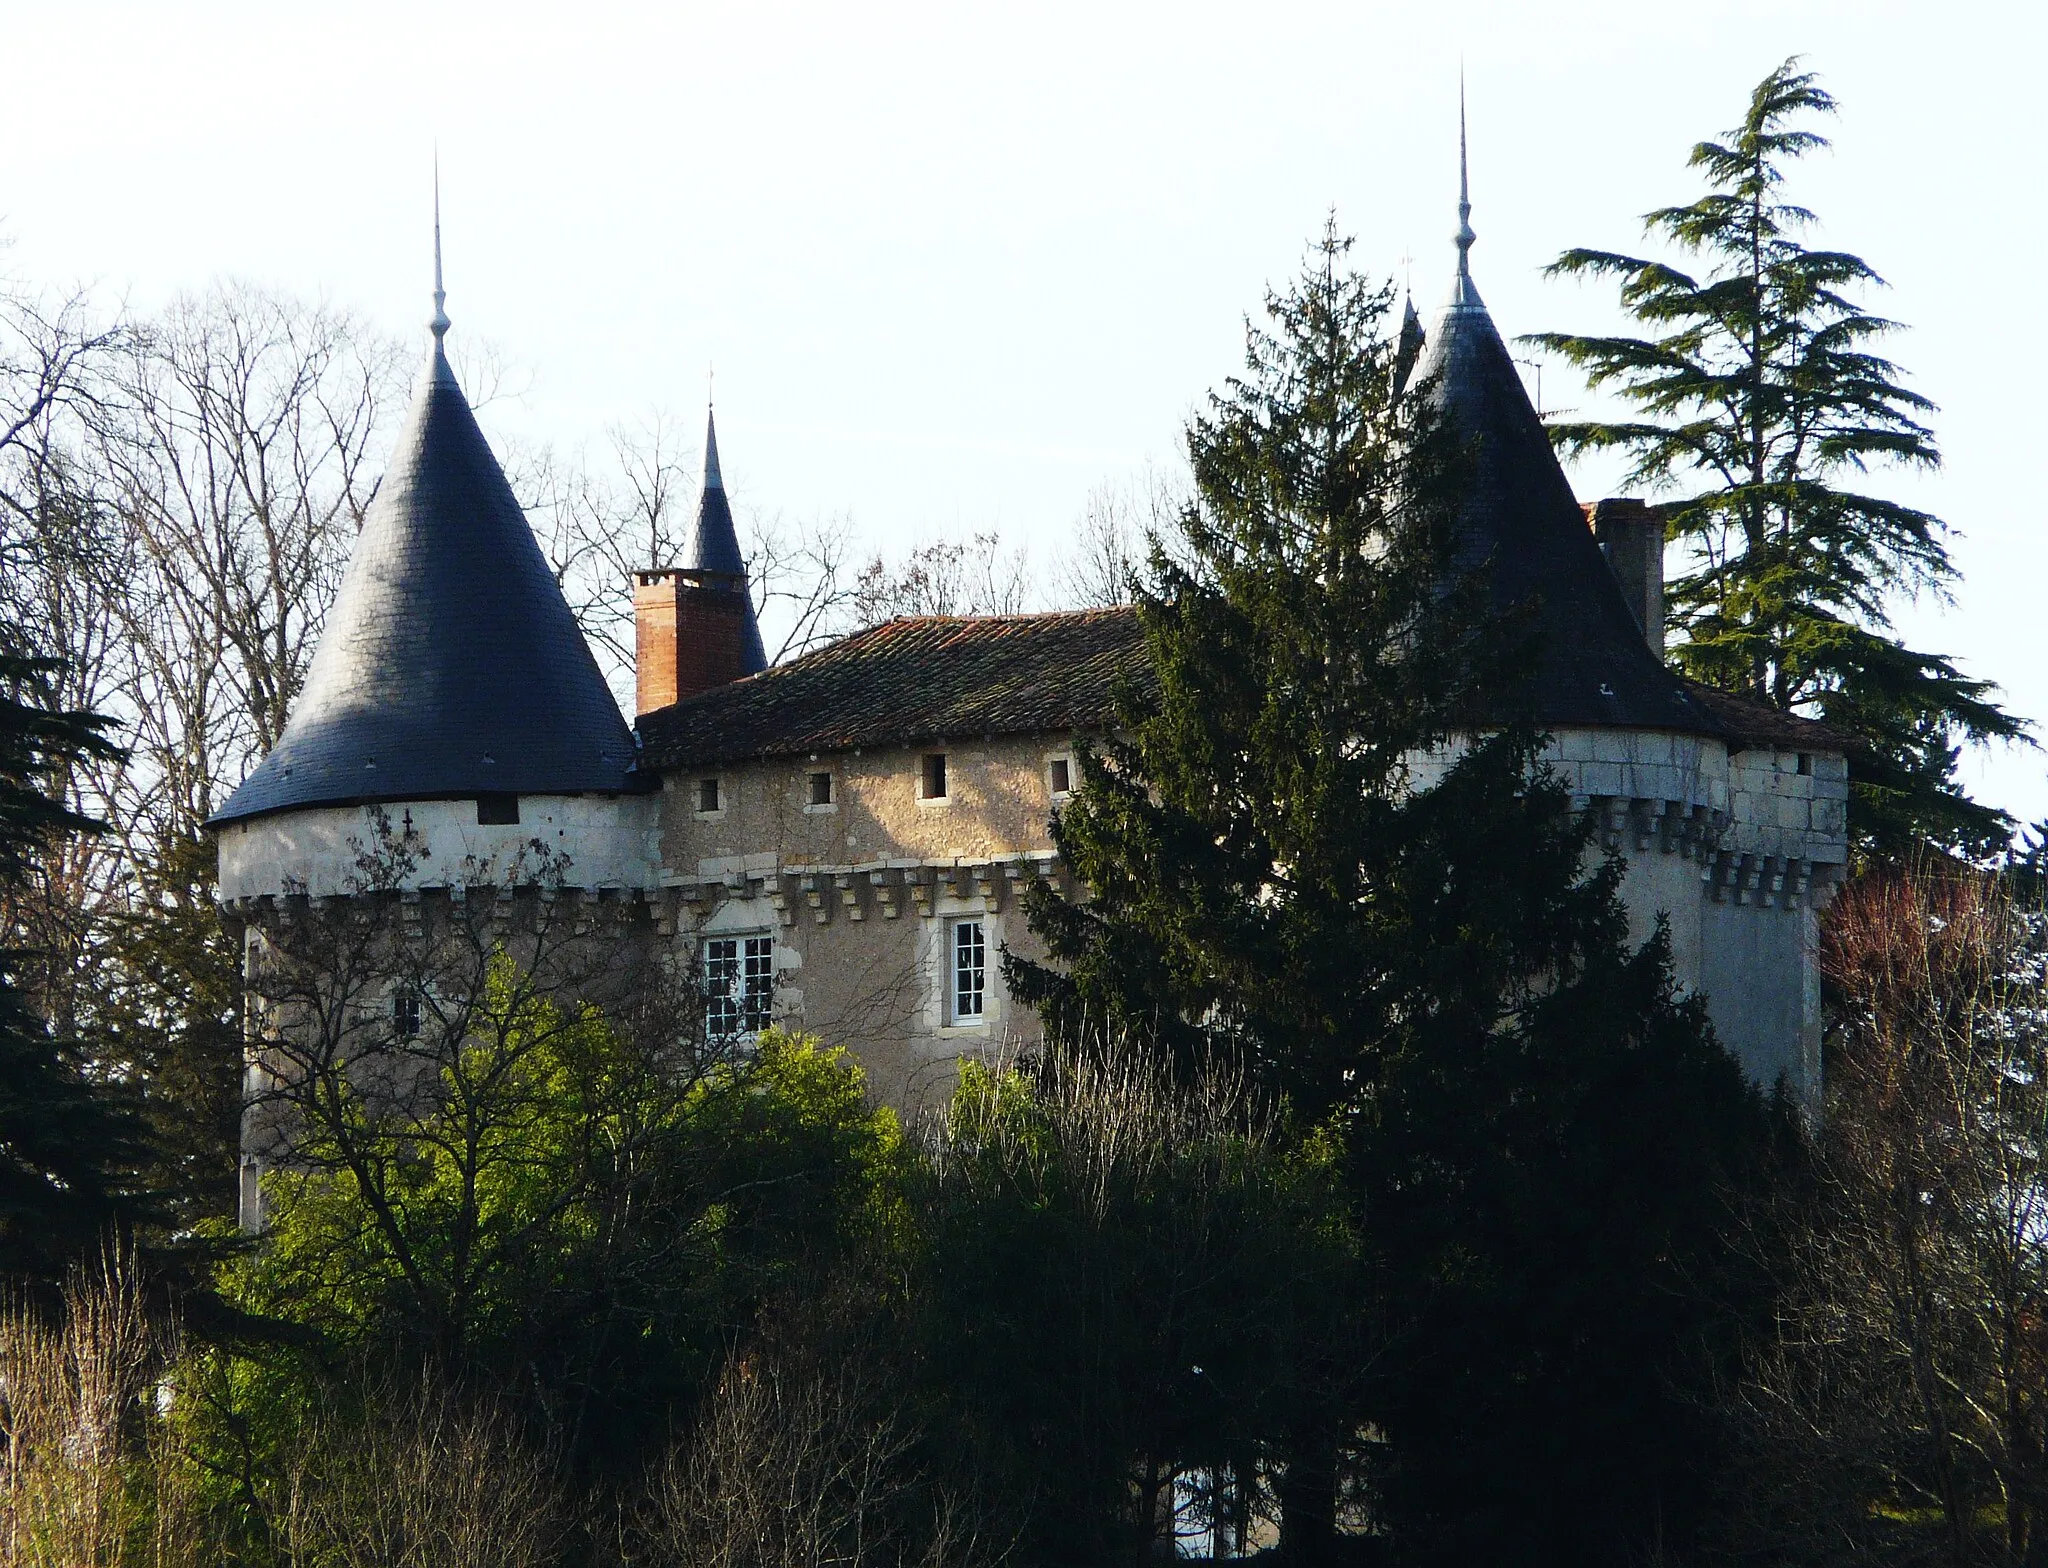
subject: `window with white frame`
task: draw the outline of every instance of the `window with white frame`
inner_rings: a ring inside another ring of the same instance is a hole
[[[985,924],[979,917],[952,922],[949,956],[950,1021],[956,1025],[976,1025],[985,1021],[987,974],[987,952]]]
[[[772,1007],[773,975],[773,937],[765,934],[706,939],[702,959],[707,1036],[715,1042],[755,1036],[770,1025]]]

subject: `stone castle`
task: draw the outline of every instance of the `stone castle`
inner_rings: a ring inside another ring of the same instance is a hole
[[[637,724],[624,721],[447,362],[437,243],[436,311],[426,369],[286,733],[216,816],[222,906],[251,939],[299,900],[346,896],[367,823],[403,818],[423,851],[404,873],[407,900],[462,899],[464,867],[513,864],[535,841],[546,845],[569,894],[630,908],[634,938],[701,976],[709,1028],[741,1037],[775,1022],[812,1031],[855,1052],[880,1097],[909,1109],[945,1091],[961,1056],[1030,1046],[1038,1023],[1005,994],[998,955],[1005,946],[1037,956],[1019,894],[1034,879],[1063,877],[1047,824],[1076,782],[1075,744],[1110,727],[1119,678],[1143,675],[1144,644],[1132,610],[894,620],[769,669],[709,426],[702,500],[686,563],[635,574]],[[1847,862],[1845,754],[1823,727],[1689,683],[1661,659],[1663,519],[1639,502],[1577,503],[1469,270],[1470,226],[1462,221],[1451,297],[1426,330],[1411,316],[1406,330],[1428,388],[1475,453],[1462,521],[1503,605],[1533,603],[1545,637],[1535,687],[1551,760],[1625,866],[1624,893],[1638,940],[1667,918],[1680,982],[1704,996],[1720,1035],[1757,1077],[1810,1097],[1818,1087],[1819,999],[1814,914]]]

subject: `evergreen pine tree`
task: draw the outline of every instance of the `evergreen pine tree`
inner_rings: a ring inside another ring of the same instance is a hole
[[[1884,282],[1862,258],[1800,243],[1814,216],[1781,195],[1791,162],[1828,144],[1806,121],[1835,111],[1833,98],[1791,59],[1756,86],[1742,122],[1723,142],[1700,142],[1689,157],[1709,188],[1698,201],[1649,213],[1645,231],[1705,263],[1700,272],[1617,252],[1574,248],[1549,267],[1551,276],[1619,278],[1622,306],[1647,332],[1641,337],[1544,333],[1530,338],[1581,368],[1595,388],[1612,387],[1640,413],[1634,420],[1558,422],[1551,434],[1566,453],[1613,450],[1629,457],[1631,481],[1681,492],[1669,520],[1672,538],[1690,547],[1690,567],[1667,586],[1679,666],[1703,683],[1817,715],[1860,744],[1852,759],[1851,829],[1865,853],[1899,858],[1919,842],[1980,856],[2001,848],[2013,825],[1999,812],[1968,799],[1954,777],[1960,744],[2021,736],[2025,726],[1996,705],[1991,684],[1964,676],[1947,657],[1908,649],[1891,631],[1887,611],[1899,589],[1943,591],[1954,576],[1938,517],[1863,491],[1858,482],[1873,467],[1937,468],[1941,456],[1925,419],[1934,409],[1874,347],[1899,326],[1862,308],[1852,296]]]
[[[1683,1519],[1705,1440],[1671,1390],[1672,1359],[1714,1315],[1686,1274],[1712,1267],[1714,1186],[1760,1132],[1759,1106],[1695,1005],[1674,1000],[1665,940],[1631,950],[1612,860],[1588,868],[1589,830],[1540,756],[1517,680],[1532,664],[1529,624],[1491,619],[1483,586],[1457,568],[1460,451],[1384,331],[1393,297],[1343,269],[1348,243],[1327,230],[1293,290],[1268,298],[1271,331],[1249,330],[1247,366],[1188,431],[1196,497],[1136,598],[1151,658],[1150,689],[1128,692],[1121,736],[1082,760],[1083,787],[1055,823],[1056,843],[1090,895],[1070,902],[1041,887],[1029,907],[1050,962],[1005,961],[1010,984],[1066,1043],[1106,1050],[1132,1034],[1245,1061],[1309,1123],[1341,1139],[1350,1194],[1386,1298],[1357,1308],[1389,1329],[1367,1399],[1289,1437],[1285,1543],[1293,1561],[1329,1559],[1339,1449],[1363,1424],[1383,1434],[1387,1459],[1368,1480],[1397,1561],[1615,1561]]]
[[[0,948],[0,1276],[59,1281],[69,1261],[88,1251],[135,1215],[135,1174],[143,1157],[139,1123],[119,1086],[93,1080],[78,1042],[57,1039],[17,980],[20,950]],[[0,913],[29,875],[35,858],[59,835],[97,831],[100,826],[66,807],[52,789],[56,777],[87,754],[112,750],[104,735],[105,721],[93,715],[53,710],[35,701],[36,677],[50,668],[46,660],[0,651]]]

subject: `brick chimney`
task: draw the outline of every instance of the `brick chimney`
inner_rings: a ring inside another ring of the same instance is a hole
[[[644,714],[766,669],[767,659],[751,602],[745,560],[738,542],[731,507],[723,485],[714,418],[707,409],[704,482],[695,529],[681,567],[656,567],[634,571],[637,713]]]
[[[1661,660],[1664,652],[1664,596],[1663,563],[1666,509],[1631,498],[1617,498],[1582,504],[1582,511],[1652,653]]]
[[[634,572],[634,606],[636,626],[636,712],[643,715],[759,670],[758,637],[745,584],[729,587],[719,576],[668,567]]]

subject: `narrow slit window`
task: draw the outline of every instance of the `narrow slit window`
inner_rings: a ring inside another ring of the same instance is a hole
[[[1811,776],[1813,769],[1812,753],[1801,752],[1797,754],[1797,773],[1802,776]]]
[[[698,783],[698,799],[697,810],[701,812],[714,812],[721,809],[720,781],[716,776],[701,778]]]
[[[830,771],[812,771],[809,776],[809,803],[814,806],[826,806],[833,804],[833,778]]]
[[[985,1019],[986,984],[987,983],[985,923],[977,918],[954,922],[950,956],[952,1021],[956,1024],[978,1024]]]
[[[940,800],[948,797],[947,754],[940,752],[927,754],[923,757],[921,780],[921,797],[928,800]]]

